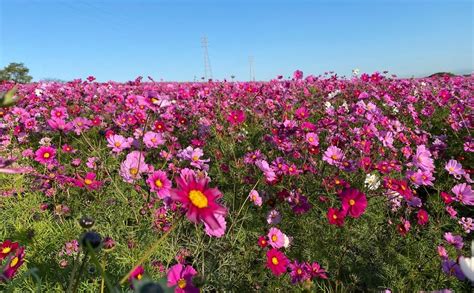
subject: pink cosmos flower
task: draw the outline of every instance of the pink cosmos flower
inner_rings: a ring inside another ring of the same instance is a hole
[[[453,187],[451,191],[456,195],[456,199],[466,205],[474,205],[474,194],[472,189],[471,186],[466,184],[467,183],[461,183],[463,184],[458,184]]]
[[[267,236],[268,240],[268,243],[274,248],[280,248],[284,246],[285,242],[285,236],[278,228],[272,227],[272,229],[271,227]]]
[[[107,137],[108,147],[112,148],[112,152],[120,153],[121,151],[130,147],[133,140],[132,138],[127,138],[127,139],[121,135],[114,134]]]
[[[462,237],[458,235],[454,235],[450,232],[446,232],[444,235],[444,239],[450,244],[454,246],[455,248],[459,250],[462,249],[463,245],[464,245]]]
[[[431,153],[430,152],[426,147],[425,145],[420,145],[416,147],[418,148],[417,149],[413,159],[413,164],[418,167],[424,171],[432,172],[435,168],[433,160],[431,157]]]
[[[189,145],[187,148],[178,153],[178,157],[190,161],[191,166],[204,170],[208,170],[208,166],[207,163],[211,160],[209,159],[201,159],[201,158],[204,154],[202,149],[198,148],[193,148]]]
[[[419,186],[424,185],[429,186],[433,186],[433,180],[435,180],[431,171],[424,171],[420,169],[419,168],[416,172],[410,171],[407,172],[407,175],[410,180],[415,184]]]
[[[450,216],[453,219],[455,219],[457,215],[457,211],[451,206],[449,205],[445,207],[446,211]]]
[[[204,222],[205,230],[205,231],[207,235],[219,238],[225,235],[226,228],[226,224],[227,224],[224,216],[220,214],[215,214],[215,216],[218,222],[220,227],[216,229],[212,229],[208,224]]]
[[[60,118],[52,118],[47,120],[48,125],[52,128],[50,129],[57,130],[67,132],[71,130],[73,127],[72,123],[66,121]]]
[[[441,245],[440,244],[437,248],[438,254],[439,255],[441,259],[447,259],[449,256],[447,251],[445,247]]]
[[[160,145],[163,145],[165,142],[161,133],[151,132],[153,131],[149,131],[144,134],[143,140],[147,148],[156,148]]]
[[[289,262],[287,258],[283,253],[278,250],[274,248],[273,248],[267,251],[267,260],[266,265],[272,272],[275,276],[278,276],[284,274],[289,263]]]
[[[228,116],[227,117],[227,121],[232,125],[236,125],[240,124],[244,122],[246,118],[245,112],[241,110],[235,110],[231,112],[230,112]]]
[[[461,175],[465,174],[465,172],[462,167],[462,166],[458,161],[454,160],[450,160],[445,166],[445,168],[448,172],[449,174],[454,176],[456,179],[460,179],[461,177]]]
[[[159,198],[163,199],[170,196],[170,191],[172,186],[171,181],[167,178],[167,174],[163,171],[159,170],[160,171],[156,171],[150,175],[146,182],[147,182],[150,187],[151,191],[156,192]]]
[[[319,263],[315,262],[313,262],[310,266],[311,277],[314,278],[318,278],[327,279],[327,273],[325,269],[321,267]]]
[[[271,182],[277,179],[276,175],[274,171],[270,166],[267,161],[263,160],[257,160],[255,164],[264,174],[266,178],[267,181]]]
[[[344,160],[345,156],[341,149],[335,146],[330,146],[325,152],[323,156],[323,161],[326,161],[328,164],[333,165],[340,165],[341,161]]]
[[[249,194],[249,198],[252,203],[253,201],[253,204],[260,207],[261,205],[262,207],[262,199],[259,194],[258,191],[254,190],[251,190]]]
[[[122,162],[120,168],[119,173],[122,177],[125,182],[132,183],[136,180],[141,179],[141,174],[149,171],[149,166],[145,162],[145,154],[141,152],[137,151],[133,151],[126,156],[126,160]]]
[[[41,146],[35,153],[35,161],[39,162],[39,163],[44,165],[53,163],[55,158],[56,153],[56,149],[48,146]]]
[[[348,189],[344,189],[340,195],[342,202],[342,207],[343,211],[347,212],[351,217],[357,218],[361,216],[365,211],[367,207],[367,199],[365,195],[357,189],[350,188]]]
[[[319,144],[319,139],[317,135],[318,134],[312,133],[314,132],[310,132],[306,134],[306,142],[313,146],[318,146]]]
[[[51,118],[62,119],[66,119],[68,118],[67,109],[64,107],[59,107],[52,109],[50,113],[51,114]]]
[[[175,291],[177,293],[190,293],[199,292],[199,289],[195,287],[192,282],[193,277],[198,273],[193,267],[188,265],[184,266],[183,264],[179,263],[170,268],[167,274],[167,286],[172,287],[176,286]]]
[[[225,216],[227,213],[227,209],[215,201],[219,200],[222,196],[221,192],[216,188],[208,188],[208,178],[202,178],[198,179],[193,176],[187,180],[184,180],[181,176],[176,178],[177,188],[171,190],[170,194],[172,199],[181,203],[187,211],[186,214],[187,218],[192,222],[197,223],[202,222],[207,223],[210,228],[215,229],[223,228],[221,224],[216,217],[217,213]]]
[[[280,223],[282,218],[281,213],[276,210],[270,210],[268,214],[266,219],[268,224],[271,225],[275,225],[279,223]]]

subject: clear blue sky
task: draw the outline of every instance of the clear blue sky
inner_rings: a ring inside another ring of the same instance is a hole
[[[221,79],[235,75],[240,81],[249,79],[249,55],[254,56],[255,79],[268,80],[280,74],[288,76],[297,68],[307,73],[317,74],[332,70],[342,75],[349,75],[353,67],[368,72],[388,70],[401,76],[424,75],[439,71],[468,72],[473,71],[473,5],[471,0],[418,0],[290,1],[226,1],[94,0],[0,0],[0,67],[12,62],[24,62],[35,79],[56,78],[67,80],[94,75],[101,81],[113,80],[122,81],[133,79],[139,75],[168,80],[190,80],[203,76],[204,67],[201,37],[207,35],[209,42],[209,53],[214,79]]]

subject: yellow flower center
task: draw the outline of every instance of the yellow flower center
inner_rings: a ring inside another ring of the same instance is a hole
[[[151,98],[152,103],[155,104],[159,102],[159,100],[155,98]]]
[[[453,172],[454,170],[454,168],[453,167],[449,167],[449,171]]]
[[[160,188],[163,186],[163,185],[160,179],[158,179],[155,181],[155,185]]]
[[[87,186],[88,185],[92,184],[92,180],[90,179],[85,179],[84,182]]]
[[[335,155],[333,155],[330,157],[334,160],[337,160],[338,156],[337,158],[337,155],[333,154]]]
[[[19,259],[20,258],[17,257],[13,258],[10,264],[10,267],[15,267],[19,261]]]
[[[277,265],[279,264],[278,258],[276,257],[272,257],[271,262],[272,260],[272,264]]]
[[[47,159],[48,158],[52,155],[51,154],[47,152],[45,153],[44,153],[43,157]]]
[[[302,271],[299,267],[297,270],[297,274],[300,275],[302,274]]]
[[[277,235],[272,235],[271,240],[272,238],[272,241],[276,242],[278,239]]]
[[[309,142],[313,142],[314,140],[314,138],[313,137],[309,137],[308,140]]]
[[[11,248],[10,247],[6,247],[2,249],[2,253],[4,254],[8,254],[11,250]]]
[[[189,193],[189,198],[194,206],[198,207],[199,208],[206,208],[208,205],[208,200],[207,198],[201,191],[197,190],[191,190]]]
[[[338,218],[336,214],[335,213],[332,217],[334,218],[332,219],[337,219]]]
[[[199,160],[199,156],[196,155],[192,157],[193,162],[194,161],[198,161]]]
[[[355,205],[355,202],[352,198],[351,200],[350,198],[349,203],[351,206]]]
[[[138,169],[136,168],[130,168],[130,172],[133,176],[134,175],[138,174]]]
[[[119,142],[115,142],[114,145],[116,147],[120,147],[121,145],[121,143]]]
[[[150,139],[152,140],[151,141],[154,143],[158,140],[154,137]]]
[[[143,274],[139,274],[135,277],[139,280],[141,280],[143,276],[141,275]]]
[[[183,289],[185,288],[187,284],[185,279],[179,279],[177,284],[179,288]]]

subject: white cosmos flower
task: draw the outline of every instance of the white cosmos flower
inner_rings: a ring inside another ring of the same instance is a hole
[[[366,177],[365,182],[365,186],[370,190],[374,190],[378,189],[380,185],[380,181],[378,176],[375,174],[367,174]]]

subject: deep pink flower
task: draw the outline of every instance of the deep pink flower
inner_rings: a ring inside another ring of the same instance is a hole
[[[79,178],[74,181],[76,186],[81,187],[81,188],[84,187],[90,190],[96,190],[100,188],[103,182],[96,180],[96,174],[92,172],[88,172],[84,178],[83,178],[79,176],[77,177]]]
[[[195,287],[192,282],[193,277],[198,273],[193,267],[188,265],[184,266],[183,264],[179,263],[170,268],[167,274],[167,286],[172,287],[176,286],[175,291],[177,293],[184,293],[184,292],[188,293],[199,292],[199,289]]]
[[[281,275],[285,273],[289,262],[287,258],[283,253],[278,250],[274,248],[273,248],[269,250],[268,250],[266,256],[267,254],[267,261],[266,263],[267,267],[271,270],[274,275],[277,276]]]
[[[36,161],[42,164],[49,164],[54,162],[55,157],[56,153],[56,149],[48,146],[41,146],[35,153],[35,161]]]
[[[144,268],[142,266],[138,266],[134,268],[130,274],[129,278],[128,279],[131,284],[133,280],[137,280],[140,281],[143,277],[144,272]]]
[[[24,247],[20,247],[16,250],[15,254],[6,265],[3,272],[3,276],[8,279],[12,279],[14,277],[18,270],[20,266],[24,263],[25,249]]]
[[[342,210],[338,210],[334,208],[329,208],[327,215],[327,217],[329,221],[330,224],[339,226],[343,226],[346,213]]]
[[[348,213],[352,217],[357,218],[361,216],[365,211],[367,207],[367,199],[365,195],[357,189],[349,188],[350,189],[345,189],[341,192],[340,196],[342,201],[342,209]]]
[[[427,224],[429,220],[429,216],[427,212],[423,209],[420,209],[417,214],[418,224],[423,225]]]
[[[236,125],[240,124],[244,122],[246,118],[245,112],[241,110],[235,110],[231,112],[230,112],[228,116],[227,117],[227,121],[232,125]]]
[[[227,209],[215,201],[219,200],[222,196],[221,192],[216,188],[208,188],[208,178],[197,179],[195,176],[188,176],[188,180],[184,180],[181,176],[176,178],[177,188],[171,190],[171,198],[176,201],[180,202],[187,210],[186,216],[187,216],[189,220],[195,223],[203,222],[209,225],[210,228],[214,229],[223,228],[216,217],[217,213],[225,216],[227,213]]]
[[[151,191],[156,192],[159,198],[163,199],[170,196],[170,191],[172,186],[171,181],[167,178],[167,174],[163,171],[159,170],[160,171],[156,171],[150,175],[146,181],[151,190]]]

